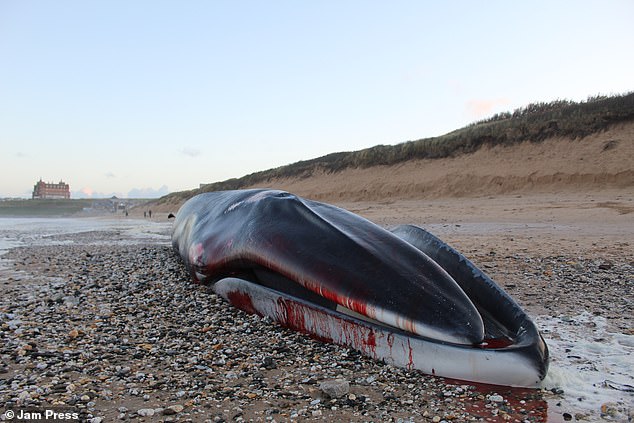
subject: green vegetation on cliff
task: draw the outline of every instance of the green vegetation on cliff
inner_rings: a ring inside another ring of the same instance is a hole
[[[539,142],[552,137],[563,137],[577,139],[602,131],[615,124],[634,120],[634,92],[616,96],[596,96],[582,102],[559,100],[548,103],[535,103],[511,112],[502,113],[441,136],[405,142],[395,145],[379,145],[358,151],[333,153],[328,155],[250,174],[242,177],[209,184],[199,189],[173,193],[160,199],[159,203],[173,199],[182,200],[203,192],[237,189],[269,181],[275,178],[309,177],[317,170],[328,172],[336,172],[349,168],[389,165],[414,159],[430,159],[450,157],[473,152],[484,146],[510,145],[526,141]]]

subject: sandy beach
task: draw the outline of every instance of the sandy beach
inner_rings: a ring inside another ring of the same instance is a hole
[[[634,348],[633,311],[633,272],[634,198],[621,190],[577,194],[514,195],[473,198],[339,203],[385,227],[402,222],[422,225],[454,245],[503,286],[541,326],[553,354],[550,373],[542,390],[513,389],[446,380],[384,365],[343,347],[322,343],[232,308],[203,286],[194,285],[169,244],[169,222],[139,222],[151,228],[149,236],[106,225],[76,233],[22,234],[17,230],[3,232],[27,245],[11,248],[3,257],[1,314],[2,338],[0,373],[0,403],[7,409],[32,405],[40,407],[58,405],[79,411],[85,421],[377,421],[531,421],[627,421],[632,418],[631,357]],[[566,382],[580,369],[601,365],[601,358],[593,357],[586,341],[605,346],[625,357],[608,371],[589,372],[596,380]],[[323,382],[343,379],[345,392],[334,399],[324,392]]]

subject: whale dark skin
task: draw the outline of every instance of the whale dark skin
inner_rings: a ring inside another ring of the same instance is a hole
[[[436,374],[439,366],[447,369],[445,375],[471,380],[531,387],[545,376],[547,365],[547,349],[533,323],[509,296],[461,255],[422,229],[407,225],[388,231],[359,216],[334,206],[301,198],[287,192],[275,190],[238,190],[206,193],[195,196],[182,206],[175,218],[172,241],[196,281],[214,284],[218,293],[246,311],[268,315],[290,327],[308,332],[326,340],[352,346],[374,357]],[[523,363],[525,374],[515,379],[504,377],[503,370],[513,368],[518,361]],[[500,352],[502,366],[498,369],[490,364],[492,352]],[[443,362],[443,356],[465,360],[462,367]],[[305,315],[292,321],[295,314],[288,309],[290,302]],[[394,336],[401,347],[403,354],[395,352]],[[247,304],[242,304],[235,298],[249,296]],[[440,359],[440,364],[427,368],[422,362],[434,363]],[[305,329],[308,317],[314,320],[310,329]],[[337,325],[346,327],[341,339]],[[499,322],[508,318],[508,325]],[[280,312],[282,302],[287,308]]]
[[[477,344],[484,340],[483,322],[476,308],[447,272],[410,244],[365,219],[337,207],[304,199],[282,191],[268,190],[245,190],[207,193],[195,197],[183,205],[176,218],[174,234],[179,234],[183,226],[193,225],[186,236],[174,236],[176,247],[198,280],[211,281],[234,275],[251,275],[278,274],[327,299],[375,320],[419,335],[461,344]],[[190,221],[180,216],[190,216]]]

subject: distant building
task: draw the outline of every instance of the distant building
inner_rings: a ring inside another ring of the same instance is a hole
[[[70,190],[69,185],[61,181],[58,183],[45,183],[40,179],[34,186],[32,197],[34,199],[70,199]]]

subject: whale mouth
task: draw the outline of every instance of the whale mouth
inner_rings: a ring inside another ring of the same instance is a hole
[[[461,342],[452,342],[431,337],[423,336],[396,326],[390,325],[344,306],[310,290],[295,281],[267,268],[261,267],[254,267],[247,270],[235,272],[211,281],[212,289],[218,284],[227,280],[239,280],[246,282],[241,285],[246,288],[250,284],[263,287],[284,297],[306,304],[317,307],[321,312],[330,314],[347,316],[351,320],[381,328],[388,332],[400,333],[405,335],[430,341],[457,345],[465,347],[471,347],[487,349],[499,349],[513,346],[516,340],[514,335],[485,310],[480,309],[485,331],[484,339],[480,342],[469,344]],[[237,296],[232,298],[226,297],[239,308],[245,305],[236,300]],[[203,279],[203,283],[210,282]],[[252,310],[245,310],[252,313]]]
[[[313,296],[313,292],[305,291],[306,297],[298,296],[298,290],[293,289],[293,295],[242,278],[228,277],[216,281],[212,286],[212,290],[237,308],[249,313],[267,317],[284,327],[303,333],[319,341],[347,346],[375,359],[394,365],[454,379],[500,385],[535,387],[544,377],[547,370],[548,351],[541,336],[533,337],[529,327],[513,341],[509,338],[488,338],[480,344],[472,346],[453,344],[423,337],[383,323],[331,302],[319,300],[320,304],[310,301]]]

